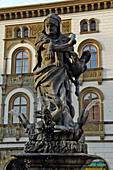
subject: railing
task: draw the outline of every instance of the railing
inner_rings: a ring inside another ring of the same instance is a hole
[[[90,2],[80,3],[72,2],[74,1],[69,2],[65,3],[67,2],[62,3],[64,2],[53,4],[49,4],[49,7],[47,4],[41,5],[35,5],[31,10],[31,6],[16,8],[11,10],[11,9],[7,12],[3,10],[5,9],[1,9],[0,16],[0,20],[18,19],[34,17],[39,17],[48,15],[50,13],[62,14],[80,12],[95,10],[105,9],[109,8],[113,8],[113,2],[112,0],[110,1],[107,0],[105,1],[100,0],[100,1],[92,3],[92,1]]]

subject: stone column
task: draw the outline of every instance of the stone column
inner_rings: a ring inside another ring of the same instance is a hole
[[[104,8],[107,8],[107,2],[104,2]]]
[[[98,3],[98,10],[100,10],[100,3]]]
[[[26,16],[28,19],[29,15],[29,12],[27,10],[26,12]]]
[[[69,11],[69,7],[67,7],[67,13],[71,12]]]
[[[45,9],[43,10],[44,16],[46,16],[46,10]]]
[[[9,13],[9,18],[12,19],[12,13]]]
[[[73,6],[73,13],[77,12],[76,11],[75,6]]]
[[[58,14],[57,8],[55,8],[55,13]]]
[[[112,0],[110,6],[112,9],[113,7],[113,0]]]
[[[21,13],[21,18],[23,18],[23,11],[19,12]]]
[[[88,5],[86,3],[85,7],[85,11],[88,11]]]
[[[38,10],[38,17],[40,17],[40,10]]]
[[[79,12],[83,11],[82,10],[82,6],[80,4],[79,6]]]
[[[32,17],[35,17],[35,11],[32,11]]]
[[[52,9],[49,9],[49,13],[52,13]]]
[[[61,10],[61,14],[63,14],[64,13],[63,8],[62,6]]]
[[[15,14],[15,19],[17,19],[18,18],[17,11]]]
[[[4,20],[8,19],[7,18],[6,14],[4,14]]]
[[[91,4],[92,10],[94,10],[94,4]]]

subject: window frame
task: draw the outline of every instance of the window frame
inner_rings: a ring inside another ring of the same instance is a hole
[[[84,33],[84,34],[89,32],[89,21],[87,19],[83,19],[80,23],[80,33]],[[84,24],[87,24],[87,30],[85,32],[84,29]]]
[[[16,33],[16,38],[21,38],[21,29],[19,28],[17,28]],[[20,34],[20,36],[17,35]],[[19,34],[19,32],[20,32],[20,33]]]
[[[90,31],[96,31],[96,24],[95,20],[92,20],[90,23]],[[92,30],[92,26],[93,22],[95,25],[93,29]]]
[[[26,28],[28,27],[24,28],[23,35],[23,37],[26,37],[24,38],[28,37],[28,28]],[[25,31],[26,32],[27,30],[27,37],[26,35]]]
[[[98,94],[97,93],[93,91],[88,91],[90,92],[86,92],[82,97],[82,109],[86,109],[84,107],[85,103],[89,103],[87,105],[92,101],[93,101],[92,98],[92,94],[95,94],[98,98],[96,99],[100,99]],[[98,116],[98,120],[93,119],[93,110],[91,109],[89,110],[89,114],[90,120],[87,120],[87,122],[91,122],[100,121],[100,105],[98,105],[98,112],[99,110]],[[88,94],[90,94],[90,98],[89,102],[84,102],[84,97]],[[86,106],[86,107],[87,107],[88,106]]]
[[[11,74],[26,74],[31,73],[31,52],[28,48],[24,47],[20,47],[15,50],[14,51],[12,55],[11,69]],[[26,73],[16,73],[16,59],[15,58],[17,53],[18,53],[22,50],[28,54],[28,72]]]
[[[29,73],[29,52],[28,54],[27,50],[22,49],[24,50],[19,50],[15,55],[15,74],[26,74],[24,73],[23,72],[23,61],[27,59],[28,59],[28,62],[27,73]],[[17,60],[21,60],[22,61],[21,64],[21,73],[16,73],[16,64]],[[18,54],[21,53],[22,51],[22,58],[20,59],[16,59]],[[23,54],[25,51],[28,55],[28,58],[23,58]]]
[[[88,69],[98,68],[99,67],[98,60],[98,49],[96,45],[91,43],[87,43],[89,44],[84,45],[82,49],[82,54],[84,50],[87,46],[89,46],[89,50],[91,54],[96,54],[96,67],[91,67],[91,61],[92,61],[90,57],[89,64],[89,68]],[[97,52],[91,52],[91,46],[95,47],[96,51]],[[94,61],[95,61],[95,60],[94,59]]]
[[[85,21],[82,25],[82,32],[88,32],[88,25],[87,21]],[[87,28],[87,29],[83,29],[86,28]]]
[[[17,107],[19,106],[19,114],[21,114],[21,106],[26,106],[26,118],[29,119],[29,112],[28,114],[29,106],[29,101],[27,96],[22,93],[18,93],[20,94],[17,94],[12,98],[10,102],[11,102],[11,109],[14,109],[14,106],[18,106]],[[26,103],[28,104],[21,104],[21,97],[24,97],[26,99]],[[14,105],[15,100],[19,97],[19,103],[20,104]],[[13,124],[17,124],[19,123],[14,123],[13,120],[13,115],[11,115],[11,123]],[[19,120],[19,122],[20,122],[20,121]]]
[[[100,109],[100,121],[103,121],[104,119],[104,107],[103,100],[104,102],[104,97],[103,93],[100,89],[93,86],[90,86],[83,88],[80,92],[78,99],[79,103],[79,116],[82,111],[82,99],[85,93],[86,94],[88,92],[94,92],[98,95],[101,102]],[[104,124],[102,124],[98,122],[98,124],[95,124],[95,122],[91,122],[89,123],[90,124],[86,123],[83,128],[84,130],[85,135],[88,136],[93,136],[91,135],[96,136],[100,136],[101,139],[104,139],[105,132],[104,131]]]

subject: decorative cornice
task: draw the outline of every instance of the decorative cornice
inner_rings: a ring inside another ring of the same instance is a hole
[[[113,8],[113,0],[97,0],[91,1],[93,0],[72,0],[70,1],[66,1],[42,4],[33,5],[19,6],[3,8],[0,8],[0,20],[4,20],[19,19],[26,18],[39,17],[48,15],[49,13],[64,14],[80,12],[83,12],[97,10]]]

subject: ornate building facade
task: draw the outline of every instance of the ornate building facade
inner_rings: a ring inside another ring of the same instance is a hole
[[[91,59],[87,65],[88,69],[85,73],[81,75],[79,79],[80,89],[80,94],[78,98],[74,95],[75,88],[72,84],[72,100],[76,113],[74,120],[76,121],[81,110],[86,108],[89,103],[93,100],[99,100],[99,104],[92,107],[89,112],[90,112],[87,123],[84,127],[86,138],[86,142],[88,145],[88,152],[91,154],[96,154],[102,157],[105,161],[109,169],[109,170],[113,170],[113,94],[113,90],[112,86],[113,82],[113,55],[112,51],[113,41],[113,0],[93,0],[95,1],[87,0],[80,0],[78,1],[67,1],[44,4],[24,6],[17,7],[3,8],[0,9],[0,82],[0,147],[0,168],[3,169],[10,158],[11,160],[11,153],[23,152],[25,142],[29,139],[24,129],[19,122],[18,118],[14,114],[14,116],[9,113],[10,109],[15,109],[20,113],[24,113],[31,123],[35,122],[34,113],[37,108],[37,96],[34,87],[33,69],[35,65],[37,56],[35,50],[35,42],[36,36],[42,32],[43,28],[43,22],[46,16],[50,13],[54,13],[59,14],[62,20],[61,25],[62,34],[63,33],[69,36],[73,32],[76,36],[77,42],[75,46],[75,51],[77,51],[80,57],[83,51],[88,50],[91,52]]]

